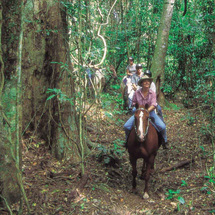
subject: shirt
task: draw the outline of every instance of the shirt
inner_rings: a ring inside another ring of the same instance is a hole
[[[142,76],[142,72],[140,75],[140,76],[135,73],[131,78],[131,83],[135,83],[133,84],[138,85],[138,82]]]
[[[150,86],[150,89],[154,92],[156,93],[156,87],[154,82],[152,82]]]
[[[128,69],[130,73],[134,74],[136,71],[136,64],[131,65],[129,64],[126,69]]]
[[[132,105],[135,106],[136,104],[145,106],[147,103],[149,106],[153,106],[155,107],[157,106],[156,97],[155,91],[154,93],[150,88],[149,91],[146,97],[144,97],[141,91],[141,87],[139,90],[135,91],[132,102]]]

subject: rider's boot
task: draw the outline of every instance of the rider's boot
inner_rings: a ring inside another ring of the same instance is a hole
[[[169,149],[168,144],[169,146],[168,142],[163,141],[162,144],[163,149]]]

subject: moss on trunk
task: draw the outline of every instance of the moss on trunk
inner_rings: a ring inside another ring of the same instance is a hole
[[[9,42],[14,35],[19,35],[19,31],[14,31],[12,35],[7,31],[5,31],[6,25],[13,22],[13,18],[15,18],[19,24],[19,14],[14,13],[15,10],[20,11],[14,2],[7,3],[9,2],[2,1],[0,7],[0,48],[0,110],[0,172],[0,185],[1,201],[9,205],[18,201],[21,199],[20,184],[17,177],[17,166],[16,161],[18,164],[21,160],[21,157],[19,155],[19,161],[15,160],[15,153],[16,149],[15,144],[16,138],[16,83],[15,79],[16,57],[17,45],[13,44]],[[8,42],[8,49],[7,51],[6,44]],[[4,61],[9,63],[5,66]],[[11,49],[14,49],[14,52],[12,53]],[[8,79],[5,82],[5,77]],[[5,49],[1,50],[3,46]],[[5,24],[2,26],[3,22]],[[9,15],[13,14],[13,16]],[[7,53],[8,55],[4,54]],[[10,72],[9,67],[11,70]]]
[[[26,110],[23,113],[23,131],[30,129],[36,131],[39,136],[46,140],[56,158],[61,159],[65,156],[68,151],[75,154],[74,159],[79,160],[76,146],[74,144],[76,138],[70,127],[74,127],[71,104],[67,101],[59,102],[57,97],[48,101],[46,100],[49,95],[46,93],[48,89],[59,89],[70,98],[72,97],[73,82],[67,71],[62,68],[62,65],[67,65],[67,69],[72,70],[70,60],[69,53],[66,17],[65,11],[61,9],[60,3],[55,1],[35,1],[33,6],[29,0],[26,10],[32,10],[34,12],[27,15],[27,19],[30,20],[25,27],[25,46],[23,62],[23,82],[24,86],[23,107]]]

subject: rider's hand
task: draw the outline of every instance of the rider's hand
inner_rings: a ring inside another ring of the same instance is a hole
[[[135,84],[131,85],[133,86],[133,90],[136,91],[137,90],[137,86]]]

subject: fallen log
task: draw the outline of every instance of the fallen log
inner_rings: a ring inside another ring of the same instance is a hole
[[[194,162],[194,159],[190,159],[182,161],[179,163],[175,164],[171,166],[160,170],[161,173],[168,171],[174,170],[175,169],[180,168],[186,165]]]

